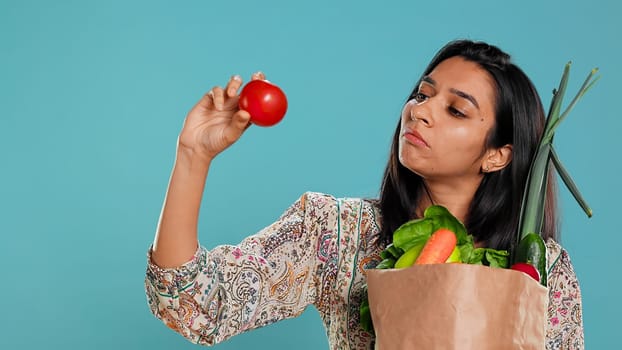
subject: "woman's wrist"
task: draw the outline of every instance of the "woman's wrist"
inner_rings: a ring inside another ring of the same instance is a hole
[[[185,169],[192,171],[206,171],[214,158],[205,153],[207,152],[198,151],[195,149],[179,145],[177,149],[176,155],[175,166],[178,167],[180,166]]]

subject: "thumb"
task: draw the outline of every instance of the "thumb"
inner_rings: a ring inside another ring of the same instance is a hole
[[[227,128],[227,137],[231,140],[237,140],[246,129],[251,125],[250,120],[250,115],[247,111],[239,110],[233,115],[228,127]]]

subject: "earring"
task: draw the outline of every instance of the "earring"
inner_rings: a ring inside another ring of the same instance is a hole
[[[487,165],[483,168],[484,172],[488,172],[490,170],[488,165]]]

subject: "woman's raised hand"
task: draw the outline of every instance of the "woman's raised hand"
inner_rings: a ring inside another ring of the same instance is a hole
[[[192,109],[188,114],[178,140],[180,150],[192,152],[196,156],[210,160],[239,139],[242,134],[250,125],[250,116],[248,112],[239,109],[238,104],[239,96],[238,92],[243,82],[240,76],[236,75],[230,79],[225,88],[217,86],[210,90]],[[252,75],[252,80],[265,79],[264,73],[256,73]]]

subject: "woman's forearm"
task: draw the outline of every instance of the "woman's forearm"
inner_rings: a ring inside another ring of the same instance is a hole
[[[200,205],[211,160],[189,150],[179,148],[170,180],[157,229],[153,246],[152,258],[154,263],[161,267],[176,267],[188,261],[195,252],[198,246],[198,239],[197,230]]]

